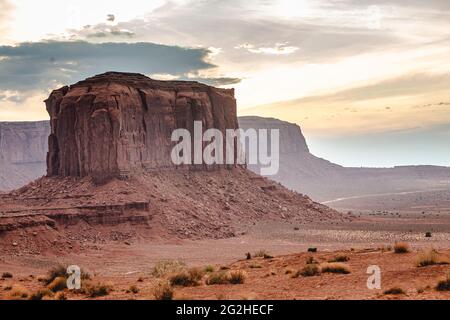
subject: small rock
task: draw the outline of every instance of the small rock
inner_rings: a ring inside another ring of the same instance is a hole
[[[13,242],[12,245],[13,246],[15,247],[19,245],[18,244],[17,242]]]

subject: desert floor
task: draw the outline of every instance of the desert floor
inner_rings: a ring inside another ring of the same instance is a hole
[[[95,243],[84,244],[85,250],[73,252],[68,248],[66,252],[51,252],[36,254],[27,254],[11,251],[0,256],[0,273],[10,272],[14,277],[0,280],[0,299],[11,298],[11,294],[16,288],[31,293],[45,287],[42,281],[49,269],[57,265],[77,265],[90,274],[93,282],[106,284],[113,290],[108,294],[97,299],[154,299],[153,293],[157,285],[166,281],[172,273],[156,277],[152,274],[154,266],[161,261],[174,260],[183,261],[186,269],[196,267],[203,269],[209,264],[217,272],[227,273],[233,270],[243,270],[247,276],[244,284],[206,285],[207,279],[211,274],[205,273],[196,287],[174,287],[174,299],[450,299],[450,292],[439,292],[434,289],[438,281],[450,271],[450,266],[443,264],[421,267],[415,266],[420,253],[433,248],[438,251],[441,262],[450,260],[450,218],[445,215],[428,216],[426,220],[421,214],[407,216],[386,214],[364,215],[352,222],[336,224],[321,224],[307,225],[284,223],[270,223],[255,225],[247,234],[234,238],[218,240],[186,241],[148,241],[141,239],[123,242]],[[350,270],[349,274],[324,273],[312,277],[292,276],[306,265],[307,259],[312,259],[320,265],[339,255],[345,255],[349,260],[345,263]],[[367,269],[371,264],[381,267],[382,289],[369,291],[366,284],[368,278]],[[411,248],[409,253],[397,254],[392,251],[392,246],[397,242],[407,242]],[[89,299],[86,294],[65,290],[65,296],[70,299]],[[253,254],[261,249],[267,253],[266,259],[259,257],[246,260],[246,252]],[[392,287],[400,287],[406,293],[398,295],[387,295],[382,293]],[[317,253],[306,252],[311,247],[317,248]],[[431,238],[424,237],[427,231],[433,232]]]

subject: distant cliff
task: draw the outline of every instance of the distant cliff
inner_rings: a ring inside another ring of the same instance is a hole
[[[432,188],[450,187],[450,168],[433,166],[407,166],[391,168],[346,168],[315,156],[311,154],[299,125],[271,118],[255,117],[239,117],[240,128],[245,129],[253,128],[258,129],[280,129],[280,168],[277,175],[268,177],[296,191],[306,194],[318,201],[324,201],[338,198],[374,194],[426,190]],[[259,173],[258,166],[249,166],[249,169]]]
[[[301,130],[298,125],[271,118],[251,117],[239,117],[239,126],[244,129],[252,128],[257,129],[280,129],[280,169],[278,174],[269,178],[279,182],[291,189],[310,196],[316,201],[325,201],[338,198],[374,194],[425,190],[450,186],[450,168],[430,166],[407,166],[391,168],[346,168],[317,157],[311,154]],[[5,123],[0,123],[0,191],[4,191],[19,187],[36,178],[45,175],[47,146],[47,141],[50,130],[48,122]],[[250,170],[257,172],[258,166],[249,166]]]
[[[48,139],[50,129],[49,121],[41,121],[39,122],[0,122],[0,190],[8,190],[17,188],[45,174]]]

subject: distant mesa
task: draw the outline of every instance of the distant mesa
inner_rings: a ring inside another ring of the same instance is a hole
[[[173,167],[170,154],[175,143],[170,140],[173,129],[182,128],[188,129],[193,135],[193,121],[202,121],[204,130],[211,128],[220,129],[225,135],[225,129],[237,129],[236,102],[233,89],[219,89],[196,82],[176,81],[157,81],[140,74],[112,72],[108,72],[87,79],[71,86],[67,86],[54,91],[46,101],[47,110],[51,119],[51,130],[47,160],[47,176],[91,176],[100,181],[111,177],[126,176],[149,169]]]

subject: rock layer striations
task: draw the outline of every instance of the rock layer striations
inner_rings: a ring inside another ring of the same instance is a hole
[[[139,74],[109,72],[85,80],[69,87],[64,87],[54,91],[46,101],[47,110],[51,118],[51,133],[49,137],[49,151],[47,157],[47,176],[91,176],[98,180],[114,177],[131,175],[148,169],[173,167],[170,154],[175,143],[170,140],[173,129],[184,128],[190,131],[193,137],[194,121],[202,121],[203,129],[216,128],[225,133],[226,129],[237,129],[236,102],[233,89],[219,89],[195,82],[173,81],[156,81]]]

